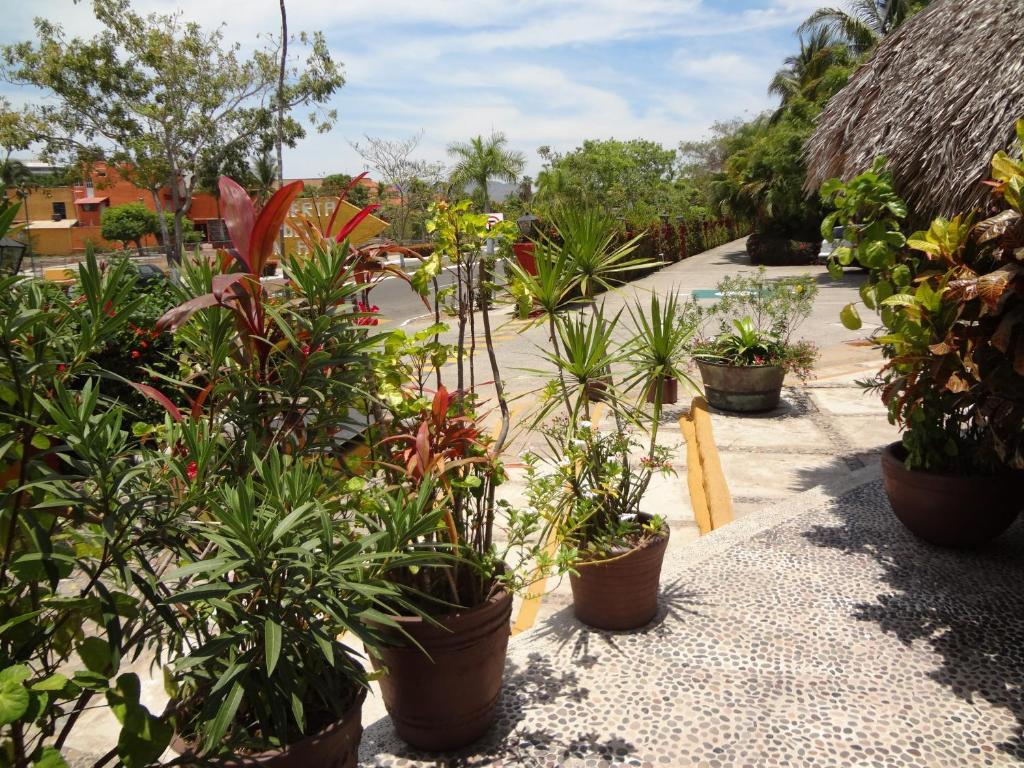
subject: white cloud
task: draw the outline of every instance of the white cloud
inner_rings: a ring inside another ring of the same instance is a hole
[[[350,0],[289,0],[289,29],[323,31],[337,59],[344,63],[347,85],[333,98],[340,122],[330,134],[310,137],[285,156],[288,173],[311,175],[359,168],[361,163],[347,142],[365,133],[403,138],[424,129],[421,157],[444,160],[447,143],[496,129],[504,131],[513,145],[526,153],[536,171],[536,147],[545,143],[566,150],[589,138],[649,138],[673,147],[679,140],[698,137],[716,120],[764,109],[771,103],[765,92],[771,73],[792,43],[792,29],[818,4],[818,0],[746,0],[743,5],[727,0],[392,0],[357,3]],[[257,35],[278,30],[277,2],[241,0],[132,0],[137,10],[166,12],[176,8],[208,27],[224,21],[226,39],[254,46]],[[87,1],[73,5],[64,0],[36,0],[9,8],[0,40],[30,38],[33,14],[60,20],[70,33],[87,34],[97,28]]]

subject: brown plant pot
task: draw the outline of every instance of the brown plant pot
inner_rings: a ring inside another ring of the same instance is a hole
[[[889,444],[884,450],[881,463],[884,486],[895,515],[908,530],[922,540],[944,547],[967,548],[983,544],[999,536],[1014,522],[1024,505],[1024,473],[1011,471],[992,476],[946,474],[921,470],[908,470],[904,463],[906,453],[900,442]]]
[[[601,402],[607,399],[608,394],[608,390],[612,383],[611,376],[608,375],[601,378],[589,380],[584,385],[584,390],[586,397],[589,402]]]
[[[201,764],[223,768],[240,768],[244,766],[259,766],[263,768],[311,768],[315,766],[326,768],[357,768],[359,747],[363,729],[361,723],[361,712],[366,693],[366,689],[360,689],[356,699],[342,719],[329,725],[313,735],[282,749],[229,758],[202,759]],[[175,733],[170,745],[173,750],[180,755],[192,755],[192,746]]]
[[[669,538],[669,530],[666,524],[664,535],[658,539],[606,560],[585,562],[577,565],[578,575],[570,574],[574,613],[577,619],[586,625],[599,629],[619,631],[635,629],[646,625],[656,616],[658,606],[657,602],[661,569]],[[650,520],[650,516],[642,515],[642,519]]]
[[[760,412],[775,409],[779,404],[785,372],[781,366],[743,366],[727,364],[698,359],[696,362],[701,375],[707,401],[712,406],[720,410],[736,412]]]
[[[427,751],[446,751],[466,746],[481,737],[492,724],[501,690],[510,626],[512,594],[503,590],[481,606],[435,618],[440,627],[416,617],[397,617],[397,622],[424,650],[411,645],[380,647],[381,659],[371,658],[375,668],[386,667],[388,673],[379,680],[383,699],[399,736],[414,748]]]
[[[673,377],[666,377],[661,380],[661,401],[663,405],[668,404],[675,404],[678,399],[678,380]],[[655,403],[656,383],[652,382],[647,391],[647,403]]]

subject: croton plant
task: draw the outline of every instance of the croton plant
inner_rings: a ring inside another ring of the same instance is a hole
[[[834,271],[856,262],[869,270],[869,278],[861,290],[863,305],[878,311],[885,330],[874,338],[886,357],[886,364],[870,384],[880,390],[892,422],[902,427],[908,468],[972,473],[997,471],[1001,466],[1024,467],[1024,327],[1024,163],[1001,150],[992,158],[992,200],[987,209],[934,220],[927,229],[905,236],[901,229],[908,210],[896,193],[882,157],[871,170],[844,184],[834,179],[822,188],[823,197],[838,209],[821,225],[825,234],[835,225],[845,225],[850,248],[837,249]],[[844,308],[841,318],[847,327],[857,329],[861,322],[855,305]],[[1019,144],[1024,150],[1024,120],[1016,125]]]

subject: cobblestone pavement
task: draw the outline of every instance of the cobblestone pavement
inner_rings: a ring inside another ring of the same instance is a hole
[[[962,554],[925,545],[908,534],[893,517],[873,464],[828,488],[818,488],[718,530],[666,560],[659,616],[648,628],[631,634],[585,630],[565,608],[511,642],[503,697],[494,731],[474,747],[454,755],[430,756],[405,751],[386,718],[367,723],[361,758],[367,766],[751,766],[1000,766],[1024,764],[1024,521],[984,550]]]

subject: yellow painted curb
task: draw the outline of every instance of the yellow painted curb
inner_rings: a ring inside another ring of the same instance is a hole
[[[530,591],[524,599],[511,630],[511,635],[516,635],[532,627],[536,620],[546,587],[547,577],[546,570],[538,566],[532,574]],[[553,557],[557,548],[557,542],[552,532],[548,538],[543,549],[548,557]]]
[[[511,630],[513,636],[531,628],[535,622],[545,593],[547,578],[547,574],[544,569],[537,567],[532,574],[530,591],[524,599]],[[606,406],[602,403],[594,403],[591,413],[591,424],[599,424],[605,413]],[[548,558],[553,557],[557,549],[557,544],[552,531],[544,545],[544,552]]]
[[[689,413],[680,418],[680,425],[687,443],[688,482],[695,519],[702,535],[725,525],[734,520],[731,496],[721,466],[720,458],[714,439],[710,415],[706,400],[699,396],[694,398]]]

